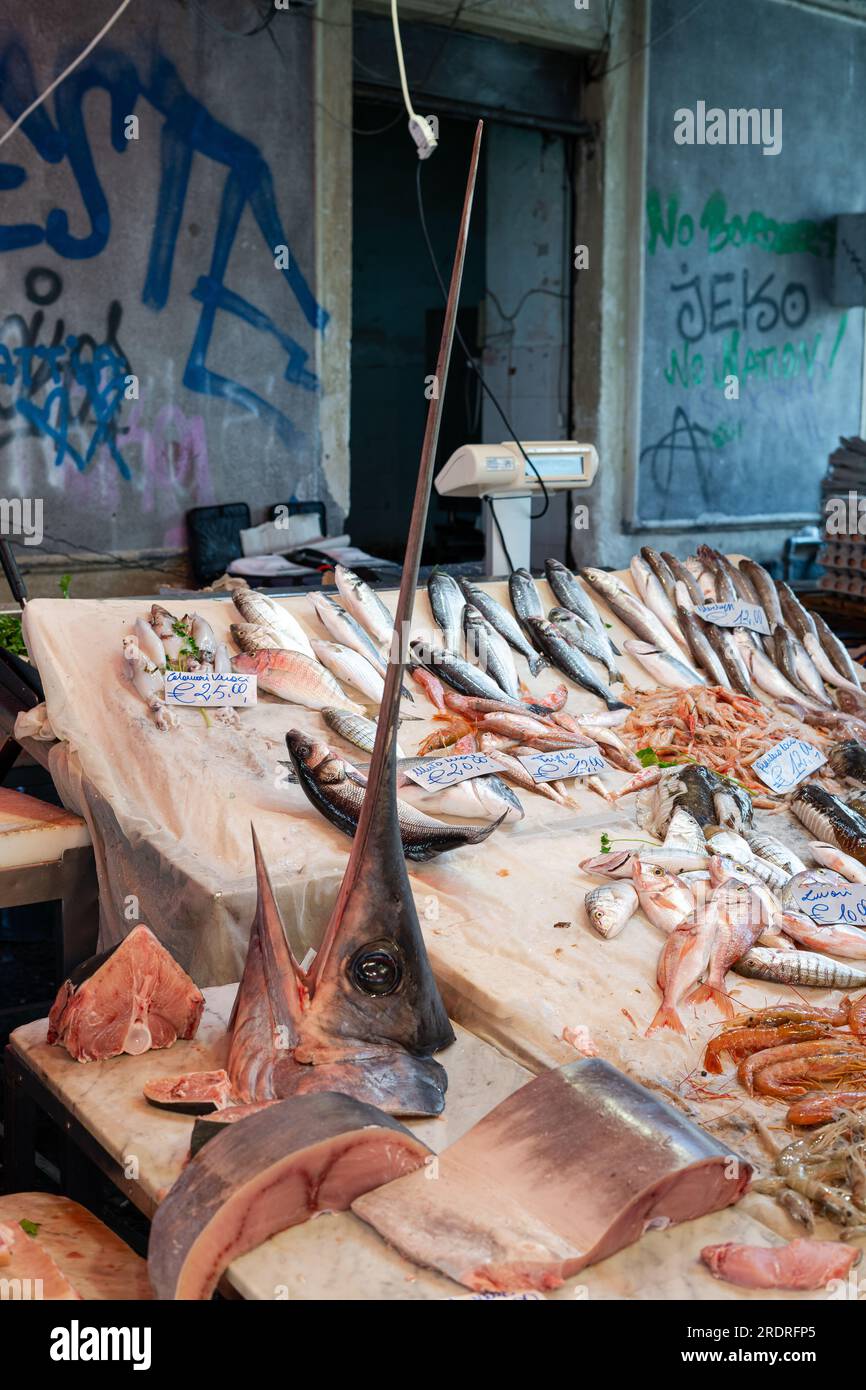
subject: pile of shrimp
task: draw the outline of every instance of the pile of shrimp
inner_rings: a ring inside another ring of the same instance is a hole
[[[761,702],[734,691],[715,686],[695,686],[679,690],[658,689],[646,694],[631,692],[625,696],[634,707],[621,728],[622,737],[636,750],[650,746],[661,761],[696,761],[719,773],[733,778],[774,806],[777,800],[753,770],[753,763],[782,739],[792,735],[791,715],[782,717]],[[820,747],[831,741],[822,734],[809,730],[809,740]]]
[[[754,1190],[773,1196],[793,1219],[812,1233],[816,1214],[823,1216],[842,1228],[840,1234],[842,1240],[857,1240],[866,1236],[866,1115],[862,1108],[838,1108],[836,1119],[815,1134],[798,1138],[784,1146],[779,1146],[761,1125],[758,1132],[773,1158],[773,1172],[757,1179],[752,1185]]]

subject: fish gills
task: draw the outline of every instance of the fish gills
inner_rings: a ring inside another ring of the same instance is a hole
[[[156,1297],[163,1300],[208,1300],[231,1261],[283,1230],[302,1223],[320,1211],[345,1211],[359,1195],[420,1168],[431,1151],[403,1126],[373,1107],[341,1094],[327,1093],[294,1097],[247,1115],[240,1123],[228,1125],[198,1150],[159,1206],[152,1222],[148,1254],[148,1271]]]

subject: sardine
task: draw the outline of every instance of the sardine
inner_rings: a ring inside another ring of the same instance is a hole
[[[732,687],[751,698],[755,698],[755,693],[750,672],[731,630],[709,622],[696,613],[693,620],[717,655],[728,677]]]
[[[481,667],[511,699],[518,700],[520,693],[517,673],[510,646],[474,605],[464,602],[461,593],[462,617],[463,629],[467,656]]]
[[[695,577],[684,563],[670,552],[661,552],[662,558],[667,565],[675,580],[684,584],[686,588],[691,607],[702,605],[706,600],[703,592]]]
[[[296,650],[262,650],[254,656],[241,654],[233,658],[232,665],[235,671],[255,674],[259,688],[288,702],[314,709],[335,705],[355,713],[362,713],[362,707],[350,700],[333,676],[316,659]]]
[[[863,671],[853,661],[847,649],[834,633],[820,614],[816,612],[813,617],[820,642],[833,666],[839,674],[857,687],[863,687]]]
[[[293,729],[286,736],[287,748],[301,788],[309,800],[331,824],[349,836],[355,835],[365,795],[365,777],[325,746],[317,743],[306,734]],[[459,825],[436,821],[398,798],[397,805],[401,839],[405,856],[416,861],[426,861],[445,851],[485,840],[504,820],[505,813],[492,823],[480,825]]]
[[[828,763],[838,778],[854,780],[866,784],[866,745],[854,739],[849,739],[833,746],[828,755]]]
[[[813,856],[819,864],[835,872],[850,882],[861,884],[866,884],[866,866],[833,845],[825,844],[819,841],[812,841],[809,846]]]
[[[461,622],[464,604],[464,597],[456,580],[444,570],[434,569],[427,582],[428,596],[433,617],[444,638],[446,650],[456,655],[461,655]]]
[[[549,585],[560,605],[574,613],[593,628],[602,639],[610,644],[613,656],[619,655],[618,650],[613,644],[608,634],[607,626],[598,611],[590,595],[569,568],[556,559],[549,558],[545,563],[545,571]]]
[[[351,685],[377,707],[381,704],[384,688],[384,683],[379,673],[370,662],[356,651],[339,643],[313,639],[312,646],[316,659],[337,678]]]
[[[800,602],[788,584],[781,581],[776,581],[776,587],[785,623],[802,642],[807,634],[811,634],[817,637],[817,630],[813,617],[809,612]]]
[[[309,638],[300,624],[288,610],[261,592],[245,588],[232,591],[233,603],[245,622],[259,624],[271,629],[282,647],[289,650],[302,651],[312,659],[313,653]]]
[[[780,840],[772,835],[762,831],[745,828],[743,834],[754,855],[793,875],[804,870],[806,866],[801,859]]]
[[[638,896],[634,888],[630,883],[618,881],[600,885],[588,891],[585,896],[585,908],[589,922],[597,933],[606,939],[612,939],[622,931],[638,909]]]
[[[731,689],[731,684],[721,658],[710,642],[703,627],[694,613],[687,606],[687,598],[685,586],[677,579],[675,591],[677,620],[691,654],[698,667],[709,676],[712,683],[726,689]]]
[[[508,643],[511,647],[525,658],[533,676],[537,676],[543,668],[549,664],[546,659],[532,647],[514,616],[481,587],[461,577],[458,582],[467,602],[477,608],[491,625]]]
[[[556,606],[549,610],[548,619],[563,632],[563,635],[587,656],[606,666],[610,682],[621,682],[623,678],[610,643],[600,637],[595,629],[572,611],[563,607]]]
[[[698,685],[706,685],[706,677],[682,660],[674,656],[667,650],[661,649],[654,643],[629,639],[623,643],[624,650],[638,661],[645,668],[657,685],[673,689],[680,688],[685,689]]]
[[[826,955],[804,951],[784,951],[763,947],[753,947],[734,964],[733,969],[745,977],[783,985],[812,987],[826,989],[858,989],[866,986],[866,972],[833,960]]]
[[[614,574],[595,568],[583,568],[580,574],[608,604],[611,609],[632,631],[641,640],[662,648],[673,656],[681,659],[684,655],[683,647],[671,635],[656,615],[635,597]]]
[[[461,694],[509,703],[510,698],[493,678],[484,671],[452,653],[439,649],[435,649],[416,639],[410,645],[410,652],[414,659],[433,672],[443,681]],[[514,707],[523,708],[519,700],[513,700]]]
[[[834,844],[859,862],[866,863],[866,819],[845,803],[816,784],[806,782],[799,785],[792,796],[791,807],[797,817],[815,838],[827,843]]]
[[[322,718],[331,730],[362,751],[372,754],[377,728],[377,724],[363,715],[349,713],[344,709],[336,707],[326,707],[321,710]],[[405,757],[404,752],[397,743],[396,751],[398,758]]]
[[[352,570],[338,564],[335,568],[335,582],[346,610],[358,621],[379,648],[389,647],[393,635],[393,618],[390,612],[376,592]]]
[[[609,709],[622,708],[623,704],[594,672],[582,651],[563,634],[562,630],[543,617],[527,617],[526,628],[532,632],[536,642],[554,665],[572,680],[602,700]]]

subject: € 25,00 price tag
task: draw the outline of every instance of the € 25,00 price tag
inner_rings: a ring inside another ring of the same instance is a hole
[[[743,627],[767,635],[772,631],[765,611],[761,606],[738,600],[734,602],[719,602],[700,605],[694,610],[703,618],[716,625],[730,628]]]
[[[424,759],[410,769],[406,769],[406,776],[424,789],[430,791],[447,787],[459,782],[491,773],[501,773],[502,767],[484,753],[469,753],[450,756]]]
[[[205,707],[250,706],[257,703],[256,674],[228,673],[224,674],[165,671],[165,699],[168,704],[192,707]]]
[[[792,736],[779,742],[768,752],[755,761],[752,766],[763,782],[775,792],[783,794],[795,787],[824,763],[827,759],[816,747]]]
[[[529,772],[535,782],[545,782],[597,774],[605,770],[608,766],[595,745],[573,749],[559,750],[555,752],[520,756],[519,760]]]

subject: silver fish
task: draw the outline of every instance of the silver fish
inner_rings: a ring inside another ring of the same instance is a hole
[[[354,650],[339,643],[322,641],[314,639],[312,643],[314,653],[317,660],[342,682],[347,682],[378,707],[381,703],[384,691],[384,683],[381,676],[368,659]]]
[[[620,933],[638,910],[638,896],[632,884],[624,881],[604,883],[588,891],[585,896],[585,909],[590,923],[596,932],[606,939],[612,939]]]
[[[694,816],[684,807],[677,805],[669,821],[663,842],[665,847],[679,847],[686,848],[701,854],[707,854],[707,844],[703,831]]]
[[[669,599],[657,576],[645,560],[638,556],[633,556],[630,565],[630,571],[643,601],[650,610],[660,620],[679,646],[683,641],[683,634],[679,626],[673,602]]]
[[[246,588],[233,590],[232,600],[236,609],[245,622],[259,624],[271,629],[281,648],[303,652],[312,659],[313,654],[309,639],[300,624],[288,610],[263,593]]]
[[[483,699],[488,699],[514,706],[524,712],[524,707],[519,700],[512,700],[492,677],[483,670],[451,652],[431,647],[416,639],[410,645],[410,653],[413,659],[432,672],[441,680],[462,694]]]
[[[698,546],[698,556],[713,562],[716,572],[721,571],[729,580],[734,592],[734,596],[748,603],[755,604],[759,603],[759,598],[754,586],[748,576],[735,566],[722,552],[707,546]],[[725,587],[726,595],[730,596],[730,590]]]
[[[793,875],[803,871],[806,867],[802,860],[781,841],[772,835],[765,832],[745,828],[743,834],[754,855]]]
[[[648,546],[643,546],[640,550],[640,556],[653,572],[664,590],[670,603],[673,605],[676,579],[668,563],[661,553]]]
[[[779,598],[774,582],[764,567],[749,558],[742,558],[739,563],[740,571],[752,585],[767,616],[771,630],[778,624],[785,625]]]
[[[860,700],[864,694],[859,685],[840,673],[818,636],[807,632],[803,639],[803,646],[823,679],[829,685],[849,692]]]
[[[335,568],[335,582],[346,609],[362,626],[379,648],[389,646],[393,635],[393,617],[376,592],[352,570],[338,564]]]
[[[640,639],[660,648],[681,659],[684,654],[682,646],[674,639],[657,616],[653,613],[630,592],[615,575],[592,567],[581,569],[581,575],[604,599],[612,610],[635,634]]]
[[[866,972],[834,960],[823,954],[797,950],[785,951],[763,947],[753,947],[732,966],[734,970],[745,977],[783,985],[804,986],[826,989],[858,989],[866,986]]]
[[[755,693],[748,666],[735,639],[732,631],[707,621],[696,613],[693,620],[719,658],[733,688],[754,699]]]
[[[557,606],[550,609],[547,617],[556,627],[560,628],[565,636],[586,655],[604,665],[607,669],[610,682],[619,682],[623,679],[611,643],[600,637],[594,628],[575,613],[567,608]]]
[[[778,668],[792,685],[818,703],[832,708],[832,704],[819,674],[804,647],[787,628],[777,625],[772,632],[772,655]]]
[[[467,602],[476,607],[490,624],[506,641],[513,649],[526,658],[532,676],[537,676],[542,669],[549,664],[545,658],[532,647],[514,616],[509,612],[481,587],[461,578],[459,584]]]
[[[846,647],[836,636],[823,618],[818,612],[813,615],[819,639],[831,662],[839,674],[858,687],[862,687],[863,681],[862,668],[858,668],[853,661]]]
[[[800,903],[797,895],[799,891],[821,884],[834,885],[840,885],[845,882],[837,872],[823,867],[812,867],[806,869],[790,878],[778,894],[779,901],[783,909],[787,911],[801,911]]]
[[[544,618],[528,617],[526,621],[527,630],[531,631],[537,644],[545,653],[553,664],[571,679],[604,701],[608,709],[619,709],[623,704],[593,671],[583,653],[563,635],[562,630]]]
[[[377,727],[376,723],[362,715],[350,713],[338,707],[325,707],[320,712],[327,726],[348,742],[365,752],[372,755]],[[406,756],[398,743],[396,749],[398,759]]]
[[[387,661],[357,620],[341,606],[337,604],[321,591],[311,596],[312,602],[323,625],[336,642],[350,648],[369,661],[384,680],[387,673]],[[414,703],[413,697],[405,685],[401,685],[401,693],[404,699]]]
[[[285,649],[274,629],[260,623],[245,623],[231,623],[230,630],[233,639],[241,651],[249,655],[254,655],[261,650],[272,650]]]
[[[817,637],[817,628],[812,616],[800,602],[788,584],[781,581],[776,581],[776,587],[784,619],[787,625],[802,641],[808,633]]]
[[[427,582],[428,596],[433,616],[444,637],[446,649],[456,655],[461,655],[461,623],[464,600],[460,587],[455,579],[445,571],[434,569]]]
[[[500,820],[505,824],[521,821],[525,814],[522,803],[501,777],[495,774],[465,780],[446,787],[429,790],[412,781],[407,774],[431,759],[418,756],[399,760],[397,766],[397,789],[404,798],[424,811],[433,810],[439,813],[457,817],[469,816],[482,820]]]
[[[558,560],[550,558],[544,563],[548,583],[560,605],[570,610],[590,625],[602,639],[610,643],[613,656],[620,655],[608,635],[606,626],[593,601],[571,570]]]
[[[749,673],[752,682],[761,690],[777,699],[791,699],[803,703],[807,698],[799,688],[795,687],[770,659],[763,650],[752,644],[750,636],[744,629],[736,629],[734,639]]]
[[[730,689],[730,682],[722,660],[708,639],[706,632],[700,624],[697,616],[687,606],[686,588],[682,582],[677,579],[675,589],[677,619],[691,654],[698,666],[709,676],[712,683],[726,689]]]
[[[645,864],[653,864],[674,875],[687,872],[707,870],[710,858],[709,852],[699,852],[680,845],[654,846],[641,843],[632,850],[626,849],[593,856],[580,862],[579,867],[585,872],[605,878],[632,880],[632,863],[638,859]]]
[[[527,624],[528,618],[544,618],[544,608],[534,580],[527,569],[517,569],[509,576],[508,585],[512,607],[517,618],[530,640],[534,641],[533,635]]]
[[[509,644],[504,639],[473,604],[464,603],[461,593],[461,603],[463,607],[463,627],[467,656],[474,661],[513,699],[519,699],[519,686],[517,673]]]
[[[702,605],[706,600],[703,592],[695,577],[684,563],[669,552],[661,552],[661,557],[667,565],[675,580],[684,584],[690,601],[690,607]]]
[[[634,657],[646,669],[657,685],[675,689],[679,688],[686,689],[696,685],[707,685],[705,676],[666,650],[662,650],[654,643],[629,639],[623,643],[624,651]]]

